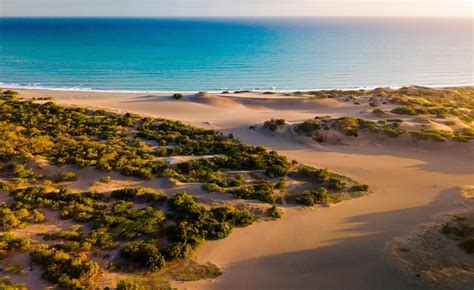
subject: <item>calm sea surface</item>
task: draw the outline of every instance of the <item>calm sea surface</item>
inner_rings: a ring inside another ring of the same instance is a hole
[[[344,88],[411,85],[452,85],[473,84],[473,19],[362,19],[328,18],[260,18],[208,19],[30,19],[0,18],[0,86],[34,86],[52,88],[141,91],[183,91],[240,89],[285,90],[328,88]]]

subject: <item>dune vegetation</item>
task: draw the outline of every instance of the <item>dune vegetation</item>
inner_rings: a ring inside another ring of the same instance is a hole
[[[259,146],[249,146],[233,138],[212,130],[198,128],[176,121],[143,117],[128,113],[120,115],[100,110],[60,106],[48,100],[26,100],[19,98],[14,91],[6,90],[0,94],[0,193],[3,193],[0,208],[0,259],[26,251],[32,264],[41,268],[42,275],[47,281],[67,289],[94,288],[99,274],[110,273],[158,272],[183,259],[189,259],[194,250],[205,240],[216,240],[226,238],[235,227],[246,227],[257,221],[261,215],[272,220],[283,217],[279,204],[294,203],[311,206],[336,202],[368,193],[368,187],[345,176],[291,162],[283,156]],[[94,182],[88,190],[74,190],[68,185],[81,180],[81,171],[87,168],[94,168],[100,172],[117,172],[127,177],[145,181],[158,179],[169,186],[165,188],[137,186],[128,186],[95,191],[94,186],[113,183],[111,176],[105,176]],[[204,203],[198,199],[193,191],[170,192],[166,189],[188,184],[199,184],[196,190],[238,199],[258,201],[266,210],[258,212],[242,207]],[[19,230],[58,220],[67,220],[71,226],[59,230],[42,232],[39,236],[27,237],[15,236]],[[193,267],[193,274],[174,275],[180,277],[215,277],[221,272],[212,267]],[[133,289],[134,281],[124,280],[116,286],[120,289]],[[174,164],[167,159],[178,156],[193,157]],[[51,174],[43,168],[54,167],[60,171],[56,174]]]
[[[396,138],[407,135],[416,141],[428,140],[438,142],[454,141],[464,143],[474,139],[474,90],[470,88],[454,88],[436,89],[421,87],[404,87],[396,90],[385,88],[380,88],[372,90],[342,91],[338,90],[326,91],[296,92],[291,95],[315,98],[332,98],[342,102],[352,102],[358,105],[366,104],[370,107],[375,107],[370,114],[362,112],[355,116],[334,117],[326,116],[319,116],[302,122],[289,125],[285,119],[272,119],[265,122],[262,127],[274,133],[288,126],[299,135],[311,137],[316,141],[333,143],[334,139],[339,140],[348,137],[358,138],[362,134],[377,134],[383,136]],[[330,133],[330,131],[342,133],[338,136]]]

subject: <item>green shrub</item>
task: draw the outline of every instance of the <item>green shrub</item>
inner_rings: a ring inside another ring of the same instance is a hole
[[[271,203],[275,202],[276,198],[273,193],[273,185],[266,181],[259,181],[259,182],[249,187],[245,187],[228,190],[228,192],[232,194],[235,198],[250,199],[257,199],[261,201]]]
[[[126,280],[121,280],[117,285],[117,290],[145,290],[146,288],[141,285],[137,282],[129,279],[124,279]]]
[[[311,190],[307,190],[302,193],[297,199],[297,202],[302,204],[306,206],[313,206],[319,203],[325,203],[327,202],[328,194],[327,190],[324,188],[318,188],[320,189]]]
[[[100,182],[105,183],[109,183],[111,181],[111,177],[109,176],[105,176],[101,178],[100,181]]]
[[[383,132],[388,135],[392,137],[398,137],[402,135],[407,131],[403,130],[405,129],[399,128],[399,123],[390,123],[392,124],[387,124],[383,125]]]
[[[281,177],[277,183],[275,184],[274,188],[277,189],[284,190],[286,187],[286,179],[285,177]]]
[[[16,91],[10,90],[6,90],[2,92],[0,96],[0,100],[12,100],[16,99],[16,98],[18,94]]]
[[[346,181],[345,183],[342,179],[334,177],[330,177],[328,180],[327,184],[327,188],[331,190],[341,190],[345,188],[346,186]]]
[[[312,133],[322,128],[320,120],[310,119],[308,120],[307,120],[302,123],[296,125],[294,129],[296,131],[295,132],[304,134],[308,136],[311,136]]]
[[[23,164],[14,162],[10,166],[13,172],[13,176],[17,178],[27,179],[35,176],[35,174],[33,170],[27,166]]]
[[[126,244],[121,250],[120,254],[122,258],[129,260],[143,267],[146,267],[150,271],[155,271],[161,269],[165,264],[165,260],[160,251],[154,244],[149,242],[141,241],[139,242],[134,242]]]
[[[222,275],[222,271],[215,265],[209,262],[203,265],[197,263],[193,261],[190,261],[178,269],[171,271],[171,275],[174,280],[179,281],[194,281],[206,279],[211,279],[216,278]]]
[[[470,128],[464,128],[454,133],[453,140],[459,142],[467,142],[471,140],[474,140],[474,129]]]
[[[228,180],[227,185],[230,187],[237,187],[243,185],[245,181],[245,176],[241,174],[236,174],[232,179]]]
[[[136,187],[134,188],[124,188],[112,191],[111,193],[111,197],[115,199],[131,199],[135,198],[138,193],[140,192],[140,188]]]
[[[364,184],[357,184],[352,186],[351,185],[350,191],[368,191],[369,187],[368,185]]]
[[[23,270],[23,266],[19,264],[13,263],[9,263],[3,270],[3,272],[19,275],[17,274],[21,274],[22,270]]]
[[[7,276],[5,276],[0,278],[0,289],[5,290],[26,290],[28,289],[24,283],[13,283],[11,282],[9,277]]]
[[[286,120],[282,119],[271,119],[271,120],[264,122],[264,128],[268,129],[272,132],[274,132],[280,127],[278,126],[282,126],[286,124]]]
[[[419,115],[426,114],[429,112],[424,108],[417,108],[413,106],[405,106],[401,107],[398,107],[392,110],[391,112],[395,114],[402,115]]]
[[[0,230],[3,231],[8,231],[19,227],[24,224],[29,216],[29,212],[25,209],[13,210],[8,207],[5,203],[1,203],[3,204],[0,204]]]
[[[92,261],[88,261],[83,255],[75,254],[71,254],[65,251],[59,249],[54,246],[42,245],[38,245],[30,254],[31,261],[42,266],[43,270],[43,276],[50,282],[56,283],[65,288],[71,289],[73,288],[92,287],[93,283],[93,279],[97,274],[99,270],[98,264]]]
[[[372,101],[370,101],[369,104],[371,107],[379,107],[380,105],[380,103],[378,101],[374,100]]]
[[[176,100],[178,100],[182,98],[183,96],[183,95],[179,93],[174,93],[172,97]]]
[[[298,168],[298,173],[304,177],[309,178],[314,182],[318,183],[322,183],[327,181],[329,178],[329,173],[327,169],[317,169],[307,166],[302,166]]]
[[[220,186],[214,183],[205,183],[202,185],[202,189],[208,192],[221,192],[224,190]]]
[[[436,142],[444,142],[448,139],[446,138],[450,138],[453,136],[452,132],[439,130],[433,130],[423,129],[419,131],[413,131],[409,133],[416,139],[419,140],[429,140],[429,139]]]
[[[273,206],[268,209],[267,210],[267,214],[269,218],[273,220],[280,219],[283,215],[283,211],[277,207],[275,206]]]
[[[158,203],[166,201],[167,198],[162,191],[156,191],[148,189],[142,189],[141,197],[147,201],[149,202],[153,202]]]
[[[0,260],[6,257],[8,254],[18,252],[22,252],[27,250],[31,247],[32,241],[30,238],[17,238],[10,234],[2,234],[4,235],[0,235]]]
[[[306,206],[312,206],[316,205],[317,202],[315,198],[309,193],[303,193],[302,195],[297,198],[297,202]]]
[[[34,209],[32,212],[32,221],[36,223],[40,223],[41,222],[45,219],[45,215],[38,209]]]
[[[58,175],[55,179],[56,182],[67,182],[76,181],[77,179],[77,175],[76,173],[71,171],[66,171],[68,172],[63,172]]]
[[[239,210],[232,207],[229,206],[225,207],[219,207],[211,209],[211,213],[213,214],[214,218],[220,221],[228,222],[232,224],[232,226],[240,227],[244,227],[250,225],[255,221],[255,217],[247,210]]]

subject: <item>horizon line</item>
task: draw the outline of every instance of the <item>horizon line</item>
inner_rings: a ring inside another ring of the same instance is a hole
[[[59,16],[55,15],[7,15],[9,16],[0,15],[0,19],[5,18],[58,18],[56,19],[65,18],[109,18],[113,19],[142,18],[154,19],[173,18],[179,18],[183,19],[190,18],[204,18],[208,19],[213,18],[219,19],[226,18],[380,18],[403,19],[417,19],[421,18],[428,19],[469,19],[474,20],[474,15],[470,16],[461,16],[439,15],[430,15],[408,16],[401,16],[383,15],[379,16],[369,15],[366,16],[362,15],[225,15],[221,16],[211,15],[208,16],[204,15],[180,15],[146,16],[132,15],[124,16],[102,15],[93,16],[71,15],[63,15]]]

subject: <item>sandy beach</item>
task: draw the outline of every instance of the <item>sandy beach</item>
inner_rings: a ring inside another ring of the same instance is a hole
[[[238,229],[227,239],[207,242],[196,251],[196,259],[200,262],[211,261],[223,269],[224,274],[216,280],[182,283],[174,285],[181,289],[399,289],[425,288],[417,279],[400,271],[387,260],[386,245],[393,239],[411,232],[437,214],[455,209],[461,206],[459,202],[459,188],[474,184],[473,144],[446,144],[425,147],[410,143],[381,144],[376,141],[353,146],[335,145],[315,145],[254,130],[249,130],[249,126],[260,124],[272,118],[285,118],[289,123],[300,122],[317,116],[363,116],[370,107],[365,103],[357,105],[332,99],[311,99],[294,96],[272,95],[252,93],[205,95],[186,95],[179,101],[166,94],[131,94],[37,90],[17,90],[22,98],[51,97],[60,104],[101,108],[117,112],[128,112],[183,121],[197,126],[215,129],[225,133],[231,133],[244,142],[254,145],[262,145],[292,159],[317,167],[324,167],[370,185],[373,193],[368,196],[344,202],[336,206],[315,209],[287,208],[284,219],[272,222],[258,223],[250,227]]]

